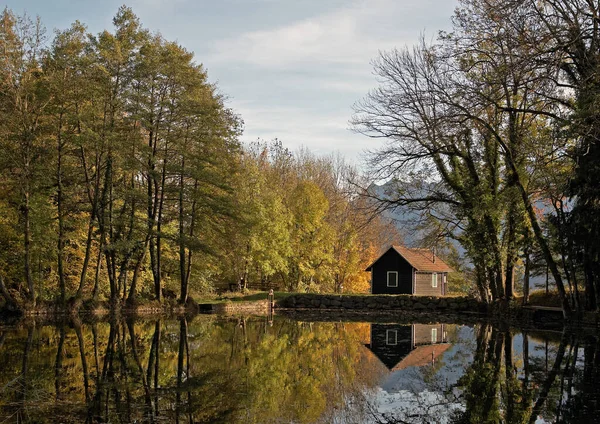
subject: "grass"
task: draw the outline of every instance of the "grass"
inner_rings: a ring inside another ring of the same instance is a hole
[[[234,301],[249,301],[266,300],[268,297],[268,292],[262,292],[258,292],[248,293],[240,297],[235,297],[230,300]],[[284,292],[274,292],[274,296],[275,300],[280,300],[296,293]]]
[[[545,290],[535,290],[529,293],[529,305],[552,307],[561,307],[561,302],[559,294],[556,290],[550,290],[547,294]],[[517,304],[522,304],[523,299],[522,295],[518,297],[514,297]]]
[[[210,303],[214,304],[218,303],[235,302],[250,302],[254,301],[267,300],[268,296],[268,292],[264,291],[253,291],[249,290],[244,292],[226,292],[220,295],[204,296],[198,298],[197,303]],[[296,293],[284,292],[274,292],[275,300],[280,300]]]

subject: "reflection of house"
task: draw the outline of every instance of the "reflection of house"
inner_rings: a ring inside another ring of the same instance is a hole
[[[411,366],[422,366],[434,363],[451,345],[446,342],[445,324],[414,324],[410,325],[392,324],[371,324],[370,343],[366,345],[388,369],[395,371],[407,368]]]
[[[371,273],[371,294],[404,294],[438,296],[444,296],[447,292],[447,274],[453,270],[433,252],[427,249],[411,249],[400,246],[391,246],[387,251],[368,267],[366,271]]]

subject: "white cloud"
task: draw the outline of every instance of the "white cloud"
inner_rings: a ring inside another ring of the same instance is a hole
[[[134,12],[139,9],[145,12],[148,12],[147,8],[162,10],[164,13],[164,8],[167,7],[171,8],[176,7],[181,7],[189,0],[131,0],[132,7],[134,10]]]
[[[434,36],[436,30],[447,28],[455,1],[439,0],[355,0],[329,11],[271,27],[242,31],[236,35],[213,41],[203,58],[216,73],[223,72],[220,80],[225,91],[232,95],[232,107],[241,114],[246,124],[244,140],[279,138],[288,147],[295,149],[302,145],[318,153],[340,151],[352,160],[358,160],[363,150],[377,148],[377,142],[348,131],[348,121],[352,114],[351,106],[377,84],[370,63],[380,51],[416,43],[421,32],[428,28],[427,35]],[[235,81],[229,79],[235,73]]]
[[[317,154],[330,154],[338,151],[344,153],[350,161],[358,160],[365,148],[369,147],[370,140],[348,131],[348,125],[349,111],[322,114],[316,109],[296,107],[283,107],[275,105],[259,106],[252,103],[240,102],[234,102],[232,106],[241,114],[247,125],[242,140],[246,142],[251,142],[257,139],[270,140],[276,138],[282,141],[286,147],[295,150],[305,146]]]
[[[422,28],[418,27],[402,12],[417,6],[408,2],[400,2],[389,0],[373,0],[368,2],[358,1],[351,5],[328,13],[271,29],[243,33],[239,36],[217,41],[214,46],[211,61],[242,62],[265,68],[287,68],[291,66],[307,66],[317,64],[325,65],[330,64],[357,65],[368,63],[370,59],[376,55],[378,50],[386,49],[411,42]]]

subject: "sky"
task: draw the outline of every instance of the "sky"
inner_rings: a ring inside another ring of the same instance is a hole
[[[458,0],[131,0],[123,3],[132,8],[144,26],[154,32],[160,32],[167,40],[174,40],[195,54],[195,60],[208,70],[209,80],[216,83],[228,100],[228,105],[245,120],[243,142],[277,139],[293,151],[303,146],[318,154],[342,153],[350,162],[360,165],[365,151],[376,149],[382,142],[351,131],[349,121],[352,115],[352,105],[364,97],[369,90],[377,87],[377,81],[372,72],[372,61],[382,51],[415,45],[423,33],[426,40],[433,40],[439,31],[451,29],[450,19]],[[112,27],[111,20],[124,0],[7,0],[4,4],[16,13],[40,17],[47,30],[67,29],[76,19],[85,24],[93,34]]]

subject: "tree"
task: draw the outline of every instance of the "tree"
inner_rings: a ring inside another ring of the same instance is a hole
[[[597,3],[580,0],[571,0],[563,2],[549,0],[541,3],[528,1],[525,6],[536,36],[530,35],[524,39],[531,51],[528,59],[539,63],[547,72],[546,82],[553,88],[551,99],[559,104],[571,113],[567,120],[561,123],[569,136],[575,143],[572,153],[574,174],[567,186],[567,194],[574,200],[574,207],[568,216],[570,228],[568,232],[571,243],[570,256],[574,257],[584,276],[586,310],[597,310],[600,304],[600,267],[600,231],[597,224],[600,211],[598,206],[600,195],[597,182],[600,171],[598,166],[600,126],[598,119],[598,97],[600,93],[600,75],[598,71],[600,34],[597,23],[600,12]],[[519,34],[524,34],[524,27]]]
[[[331,242],[332,232],[325,220],[329,204],[323,193],[317,185],[308,181],[300,181],[291,193],[287,203],[293,216],[291,234],[292,253],[289,259],[289,265],[290,273],[287,285],[289,290],[294,291],[304,288],[310,290],[313,284],[318,284],[331,277],[327,272],[327,265],[332,261]]]
[[[41,138],[44,127],[44,114],[51,97],[46,85],[47,75],[42,68],[45,52],[44,45],[45,39],[44,30],[39,19],[34,22],[26,16],[18,18],[6,8],[0,17],[0,46],[4,59],[0,70],[1,76],[0,96],[2,119],[0,142],[5,160],[2,166],[3,176],[11,188],[11,195],[19,216],[17,225],[22,236],[23,268],[28,300],[34,305],[36,301],[36,285],[34,280],[32,259],[33,241],[32,237],[33,233],[32,223],[38,211],[34,210],[38,195],[43,191],[39,176],[42,171],[42,160],[47,149]]]
[[[455,214],[453,236],[463,244],[473,262],[480,298],[487,300],[513,297],[514,271],[520,253],[531,240],[522,236],[530,226],[534,237],[555,280],[567,316],[572,308],[560,268],[536,210],[536,203],[548,195],[535,190],[540,186],[530,176],[530,169],[540,168],[533,159],[538,158],[546,139],[539,134],[550,134],[555,121],[564,118],[564,105],[547,79],[557,72],[548,74],[531,55],[535,47],[523,42],[523,28],[530,29],[531,15],[520,2],[500,4],[483,0],[465,0],[454,16],[454,32],[441,35],[436,44],[429,46],[423,42],[412,50],[384,52],[374,66],[383,84],[356,107],[354,125],[359,132],[389,140],[388,146],[372,156],[380,175],[395,176],[406,182],[392,203],[393,206],[451,210]],[[415,190],[406,183],[415,180],[428,181],[426,189]],[[565,150],[564,143],[556,148]],[[546,43],[538,40],[538,47]]]
[[[228,237],[231,243],[227,245],[227,255],[235,275],[228,277],[241,282],[242,288],[247,289],[249,282],[266,282],[277,274],[285,275],[287,271],[287,259],[291,253],[290,238],[291,215],[284,202],[284,193],[278,185],[278,178],[268,159],[269,147],[260,143],[254,143],[245,149],[241,157],[240,171],[234,184],[236,195],[236,206],[242,213],[242,219],[235,225],[231,227],[231,233]]]

